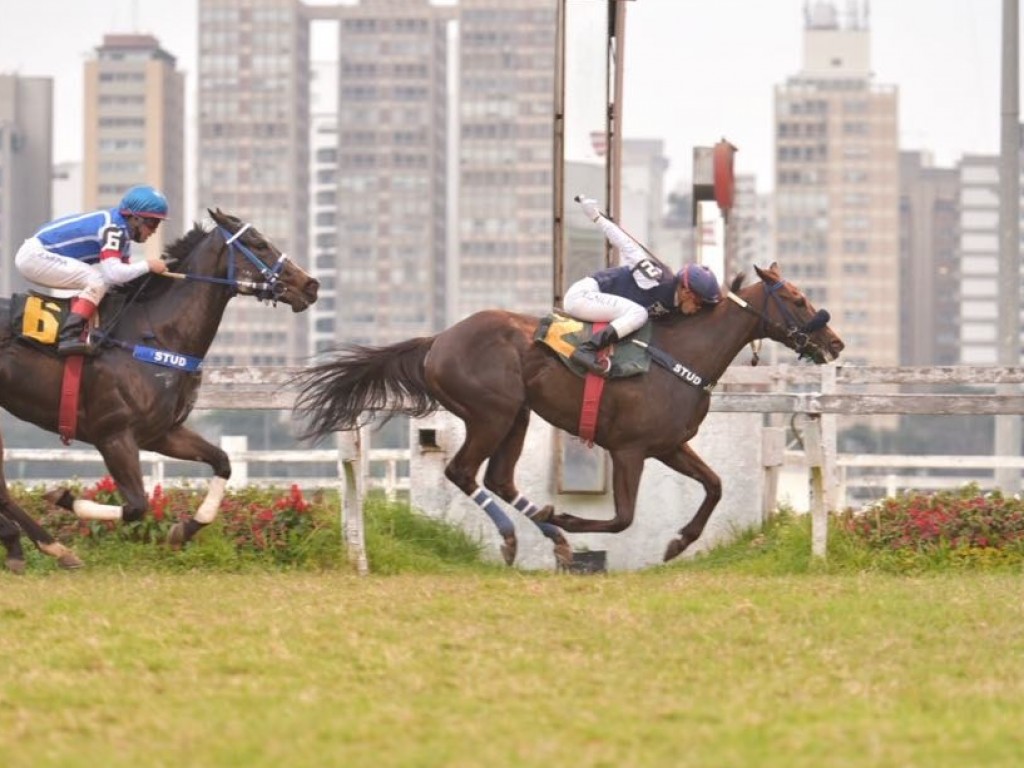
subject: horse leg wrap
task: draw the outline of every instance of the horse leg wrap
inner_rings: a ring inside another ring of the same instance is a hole
[[[212,522],[216,517],[225,492],[227,480],[224,478],[214,476],[210,481],[207,493],[203,501],[200,505],[194,517],[196,521],[204,525]]]
[[[514,535],[515,529],[513,523],[496,502],[485,489],[481,488],[469,498],[476,504],[487,514],[503,536]]]
[[[526,517],[531,518],[539,511],[538,507],[528,499],[520,493],[513,499],[511,503],[514,508],[525,515]]]
[[[91,500],[85,499],[75,499],[71,507],[78,518],[86,520],[119,521],[122,519],[122,507],[113,505],[101,504]]]

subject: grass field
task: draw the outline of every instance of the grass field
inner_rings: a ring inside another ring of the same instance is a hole
[[[6,766],[756,766],[1019,766],[1024,763],[1024,591],[1019,574],[941,574],[918,577],[865,574],[759,575],[675,567],[628,575],[580,576],[481,570],[456,573],[358,577],[342,572],[170,573],[103,566],[73,573],[45,571],[18,578],[0,574],[0,753]]]

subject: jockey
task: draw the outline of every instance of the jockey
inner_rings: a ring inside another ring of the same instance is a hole
[[[85,336],[86,325],[110,286],[126,283],[149,272],[163,274],[168,268],[159,257],[136,262],[129,261],[130,242],[144,243],[156,230],[168,214],[168,205],[164,195],[151,186],[139,185],[128,190],[117,207],[63,217],[44,225],[20,247],[15,258],[15,265],[24,277],[35,283],[50,288],[75,289],[80,292],[73,298],[69,312],[59,332],[58,356],[88,354],[92,351]]]
[[[703,305],[717,304],[721,297],[721,289],[713,273],[705,266],[690,263],[674,275],[657,259],[613,222],[601,213],[595,200],[576,196],[584,213],[599,226],[610,243],[619,251],[620,266],[607,268],[576,281],[566,292],[563,303],[565,311],[579,319],[592,322],[605,321],[608,325],[585,341],[573,352],[572,359],[596,374],[606,375],[610,366],[597,360],[599,350],[640,329],[651,316],[660,316],[676,311],[686,314],[696,313]]]

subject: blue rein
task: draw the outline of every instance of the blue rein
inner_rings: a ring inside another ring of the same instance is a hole
[[[269,267],[252,252],[241,240],[242,234],[250,228],[251,224],[245,223],[233,235],[221,225],[217,227],[225,239],[225,245],[230,251],[226,278],[185,273],[186,280],[206,282],[230,286],[233,295],[238,294],[240,289],[244,289],[260,300],[277,301],[288,289],[279,279],[288,257],[283,253],[273,267]],[[236,279],[235,256],[239,252],[250,264],[258,270],[265,282],[258,282]]]

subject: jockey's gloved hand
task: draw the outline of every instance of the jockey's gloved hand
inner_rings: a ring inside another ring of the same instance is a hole
[[[577,196],[576,200],[581,206],[582,210],[587,217],[596,222],[601,215],[601,214],[597,201],[591,198]]]

